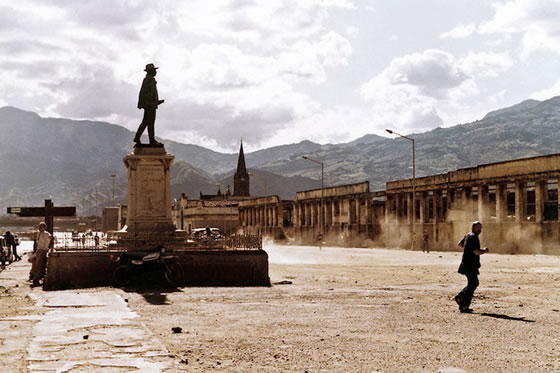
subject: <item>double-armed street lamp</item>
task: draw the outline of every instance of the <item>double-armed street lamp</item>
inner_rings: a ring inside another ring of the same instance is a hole
[[[416,222],[416,205],[415,182],[415,139],[402,135],[393,131],[389,129],[385,129],[389,134],[393,134],[406,139],[412,142],[412,167],[413,171],[412,186],[412,241],[411,245],[413,251],[415,244]]]
[[[306,156],[302,156],[303,159],[308,160],[321,165],[321,197],[320,199],[321,211],[319,215],[319,221],[320,229],[319,231],[320,239],[323,240],[323,216],[324,212],[323,208],[324,188],[324,163],[313,159]]]

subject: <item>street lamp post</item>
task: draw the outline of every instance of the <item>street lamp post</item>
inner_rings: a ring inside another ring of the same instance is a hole
[[[412,196],[413,194],[412,203],[412,240],[411,247],[413,251],[415,246],[416,224],[416,205],[415,182],[415,139],[402,135],[393,131],[389,129],[385,129],[389,134],[393,134],[406,139],[412,142],[412,164],[413,168],[412,189]]]
[[[116,174],[113,174],[111,175],[112,179],[112,206],[115,206],[115,182]]]
[[[306,156],[302,156],[303,159],[308,160],[321,165],[321,196],[320,200],[321,210],[319,216],[319,222],[320,228],[319,233],[321,242],[323,239],[323,220],[324,209],[323,205],[324,193],[324,163],[310,158]]]

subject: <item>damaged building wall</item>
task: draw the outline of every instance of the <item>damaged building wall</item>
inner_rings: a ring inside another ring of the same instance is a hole
[[[388,246],[412,247],[412,220],[416,223],[415,247],[419,249],[423,245],[442,250],[455,250],[457,242],[469,231],[473,220],[481,221],[484,227],[481,241],[496,252],[514,253],[519,252],[558,253],[560,233],[558,194],[558,187],[560,172],[560,154],[521,159],[482,165],[450,172],[444,174],[416,179],[415,188],[416,217],[412,216],[412,184],[411,179],[388,182],[386,189],[385,221],[383,227],[383,240]]]

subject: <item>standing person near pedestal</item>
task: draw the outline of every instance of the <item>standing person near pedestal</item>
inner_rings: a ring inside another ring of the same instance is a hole
[[[480,249],[480,243],[479,236],[482,231],[482,224],[478,221],[473,222],[471,231],[463,238],[459,244],[460,247],[463,247],[463,254],[461,263],[458,270],[459,273],[465,275],[467,278],[467,286],[454,298],[458,305],[461,313],[469,313],[473,310],[469,308],[474,292],[479,284],[478,276],[480,265],[480,256],[488,252],[488,248]]]
[[[141,137],[146,127],[148,128],[149,142],[150,145],[161,145],[155,139],[155,131],[154,127],[156,116],[156,110],[160,104],[164,103],[164,100],[159,100],[157,88],[157,83],[155,79],[158,67],[156,67],[151,63],[146,65],[145,69],[146,75],[143,81],[139,95],[138,109],[144,109],[144,113],[142,121],[135,136],[134,141],[137,144],[141,144]]]
[[[46,270],[46,256],[51,244],[52,236],[46,229],[46,223],[42,222],[39,225],[39,232],[38,232],[35,240],[37,249],[35,255],[35,259],[33,263],[32,270],[32,286],[40,286],[40,280],[44,278]]]

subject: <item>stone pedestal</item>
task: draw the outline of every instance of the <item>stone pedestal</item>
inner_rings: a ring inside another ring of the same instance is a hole
[[[123,161],[128,170],[128,196],[127,229],[121,238],[121,243],[134,242],[136,247],[140,249],[144,246],[150,246],[168,243],[180,239],[173,223],[171,213],[171,200],[170,167],[174,159],[174,155],[166,153],[165,147],[135,147],[133,152],[124,157]]]

